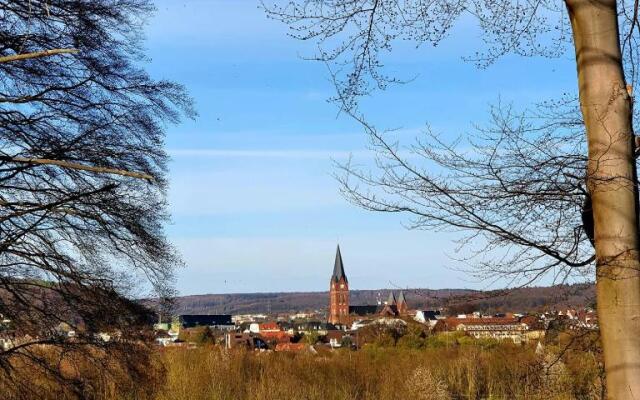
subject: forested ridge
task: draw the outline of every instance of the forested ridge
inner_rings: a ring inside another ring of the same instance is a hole
[[[589,283],[568,285],[559,285],[547,287],[529,287],[510,290],[482,291],[463,289],[404,289],[410,308],[423,309],[450,307],[454,312],[471,304],[474,308],[487,312],[529,312],[568,307],[585,307],[592,306],[595,298],[593,285]],[[328,292],[279,292],[273,293],[210,294],[186,296],[176,298],[176,312],[183,314],[213,314],[274,313],[326,309],[328,302]],[[375,304],[379,296],[383,301],[391,290],[397,292],[401,289],[350,290],[351,305]]]

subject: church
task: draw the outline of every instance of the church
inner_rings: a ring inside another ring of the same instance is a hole
[[[335,325],[349,326],[355,320],[364,317],[393,317],[406,315],[409,311],[403,290],[396,298],[394,293],[390,291],[387,301],[383,304],[354,306],[350,305],[349,296],[349,283],[345,271],[339,245],[338,245],[335,258],[333,273],[330,280],[329,295],[329,309],[328,322]]]

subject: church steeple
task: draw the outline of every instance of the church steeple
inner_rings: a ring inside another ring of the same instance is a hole
[[[349,282],[345,273],[339,245],[338,244],[337,248],[333,272],[332,279],[335,283],[340,281],[340,279],[344,278],[344,282]]]
[[[408,307],[405,296],[403,291],[400,291],[397,301],[397,305],[398,311],[401,315],[406,314],[408,310]]]
[[[387,300],[387,305],[392,306],[390,305],[395,305],[397,304],[395,296],[393,292],[391,291]]]
[[[405,300],[404,292],[401,290],[398,297],[397,302],[399,304],[406,303],[406,298]]]
[[[333,272],[330,281],[330,289],[329,316],[328,321],[333,324],[349,325],[349,290],[348,281],[345,273],[339,245],[338,245],[336,253]]]

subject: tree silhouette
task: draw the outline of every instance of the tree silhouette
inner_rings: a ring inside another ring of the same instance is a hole
[[[194,116],[191,101],[179,84],[151,79],[142,66],[145,60],[141,45],[143,21],[154,10],[149,0],[32,0],[28,1],[0,1],[0,203],[0,313],[11,325],[0,333],[11,345],[0,349],[0,382],[5,398],[36,398],[53,395],[48,382],[54,378],[64,396],[83,398],[95,396],[108,376],[121,381],[114,386],[127,390],[136,387],[125,382],[139,378],[141,389],[154,370],[146,346],[145,328],[149,322],[149,312],[131,299],[142,294],[141,282],[162,297],[171,297],[173,268],[180,262],[162,232],[166,214],[166,155],[162,147],[166,124],[178,122],[182,115]],[[91,375],[92,366],[101,374]]]

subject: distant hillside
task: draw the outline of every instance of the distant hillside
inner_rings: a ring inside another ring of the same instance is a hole
[[[421,309],[447,307],[453,313],[477,310],[489,313],[508,311],[520,312],[569,307],[583,307],[592,305],[595,298],[595,290],[593,284],[577,284],[573,285],[560,285],[549,287],[533,287],[502,291],[478,291],[463,289],[404,289],[410,308]],[[177,313],[184,314],[208,314],[279,313],[312,310],[323,310],[327,308],[328,300],[328,292],[285,292],[281,293],[208,294],[180,297],[176,299]],[[379,296],[385,300],[389,292],[388,288],[378,290],[351,290],[351,305],[375,304]]]

